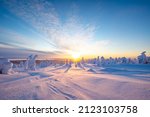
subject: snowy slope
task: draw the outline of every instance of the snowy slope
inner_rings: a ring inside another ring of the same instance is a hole
[[[70,100],[83,99],[150,99],[150,65],[131,65],[133,64],[125,65],[114,65],[102,67],[98,67],[91,64],[78,65],[76,68],[74,64],[70,67],[65,65],[51,66],[43,68],[39,68],[39,69],[35,71],[21,72],[15,72],[14,74],[8,75],[0,74],[0,99],[66,99]]]

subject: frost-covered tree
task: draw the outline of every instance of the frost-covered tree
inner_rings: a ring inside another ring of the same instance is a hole
[[[13,63],[9,62],[5,62],[3,65],[2,74],[9,74],[12,70]]]
[[[68,63],[68,59],[65,60],[65,65],[68,66],[69,62]]]
[[[24,67],[24,63],[25,64],[22,60],[19,65],[19,67],[22,67],[20,68]]]
[[[147,58],[145,53],[147,52],[145,51],[141,53],[142,54],[137,57],[139,65],[140,64],[147,64],[148,62],[147,63]]]
[[[92,62],[94,64],[96,64],[97,61],[95,57]]]
[[[100,60],[101,65],[105,65],[106,61],[105,63],[105,58],[102,56]]]
[[[39,56],[35,55],[30,55],[27,59],[25,63],[25,69],[28,70],[36,70],[36,58]]]
[[[65,66],[70,67],[71,67],[72,63],[72,61],[68,59],[66,59],[65,64]]]
[[[147,61],[149,65],[150,63],[150,57],[147,57]]]
[[[146,51],[145,51],[140,54],[142,55],[140,55],[136,58],[131,58],[133,59],[124,57],[120,57],[116,58],[118,57],[114,58],[110,57],[109,59],[105,59],[103,56],[101,57],[98,56],[97,58],[87,60],[88,63],[94,64],[98,66],[108,65],[117,64],[150,64],[150,56],[146,56]]]
[[[122,64],[126,64],[127,62],[127,58],[126,57],[122,57],[121,59],[120,57],[120,61]]]
[[[114,60],[111,56],[109,59],[109,63],[107,64],[115,64],[115,58]]]
[[[42,67],[47,67],[51,65],[53,63],[49,60],[44,60],[40,62],[39,66]]]
[[[9,59],[5,58],[0,58],[0,72],[3,74],[10,74],[8,73],[12,72],[13,63],[10,62]]]
[[[98,66],[102,65],[100,63],[100,57],[98,55],[96,62],[97,66]]]

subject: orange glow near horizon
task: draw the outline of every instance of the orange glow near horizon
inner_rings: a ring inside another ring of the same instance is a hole
[[[66,55],[65,53],[61,55],[56,56],[59,58],[68,59],[72,59],[74,61],[80,61],[82,58],[83,56],[85,59],[96,58],[99,56],[100,57],[104,56],[102,57],[107,58],[111,57],[115,58],[118,57],[116,58],[120,57],[133,58],[137,58],[138,54],[139,56],[142,51],[138,51],[132,52],[134,51],[130,52],[115,52],[117,53],[111,52],[112,53],[108,52],[110,53],[105,52],[107,53],[102,52],[104,53],[90,54],[83,54],[79,52],[74,52],[70,51],[72,52],[66,52]],[[147,52],[146,55],[149,56],[150,54],[150,52]]]

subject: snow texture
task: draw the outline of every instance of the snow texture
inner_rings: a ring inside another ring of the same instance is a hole
[[[70,60],[66,60],[63,64],[58,63],[54,63],[51,61],[43,61],[37,65],[36,62],[37,55],[33,56],[29,56],[25,62],[21,63],[27,70],[19,70],[22,68],[15,65],[12,69],[12,64],[10,65],[9,59],[0,59],[0,65],[4,64],[5,65],[0,67],[3,69],[6,65],[7,71],[11,69],[16,72],[10,75],[8,74],[0,74],[0,99],[30,99],[34,100],[39,99],[46,100],[44,99],[57,100],[63,99],[70,100],[75,100],[82,99],[87,100],[96,99],[94,100],[101,99],[118,99],[125,100],[123,99],[129,100],[127,99],[150,100],[150,70],[149,57],[145,56],[145,52],[140,54],[136,60],[123,57],[121,58],[111,58],[107,59],[103,57],[98,57],[94,59],[86,60],[84,58],[79,62],[74,63]]]

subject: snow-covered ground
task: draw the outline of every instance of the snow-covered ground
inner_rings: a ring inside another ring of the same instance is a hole
[[[5,74],[0,74],[0,99],[67,99],[71,100],[84,99],[150,99],[150,64],[124,64],[108,65],[104,67],[98,67],[93,64],[80,64],[76,68],[74,63],[72,66],[62,65],[56,65],[58,66],[51,65],[47,67],[41,68],[36,69],[38,70],[32,71],[25,71],[27,72],[17,71],[9,75]]]

